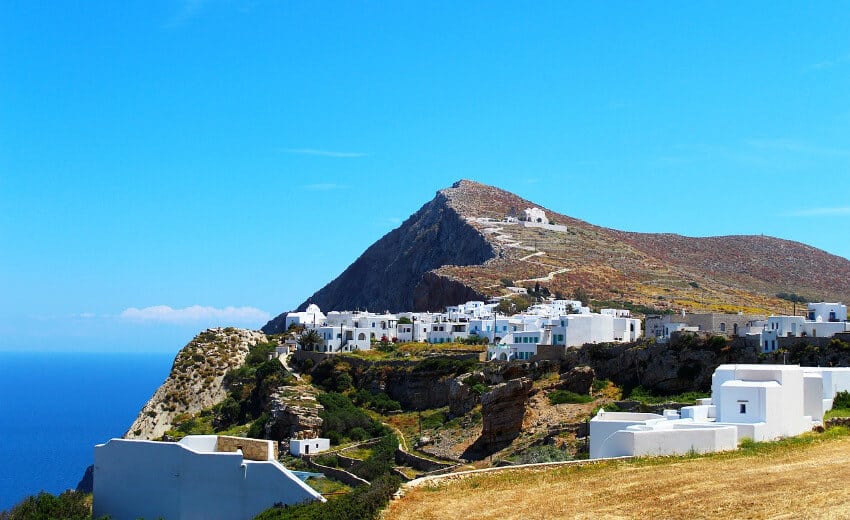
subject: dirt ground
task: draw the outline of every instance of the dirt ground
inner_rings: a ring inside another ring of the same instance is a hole
[[[659,459],[635,462],[626,461],[608,462],[596,465],[540,470],[515,470],[459,479],[410,489],[403,498],[392,503],[383,517],[387,520],[463,519],[513,519],[686,518],[690,519],[711,518],[850,518],[850,437],[845,436],[807,445],[793,446],[768,452],[743,455],[738,453],[688,459]]]

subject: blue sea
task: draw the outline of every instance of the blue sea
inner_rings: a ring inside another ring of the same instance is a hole
[[[55,494],[76,486],[86,469],[92,462],[94,445],[125,433],[141,408],[168,375],[174,357],[174,353],[46,353],[0,352],[0,511],[8,509],[26,496],[44,490]]]

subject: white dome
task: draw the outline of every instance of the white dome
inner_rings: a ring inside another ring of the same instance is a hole
[[[310,304],[305,311],[306,313],[317,314],[321,313],[321,311],[319,307],[315,304]]]

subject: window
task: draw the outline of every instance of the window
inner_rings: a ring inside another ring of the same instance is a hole
[[[746,414],[747,406],[747,404],[745,403],[739,403],[739,410],[741,414]]]
[[[721,322],[720,325],[720,330],[721,332],[725,332],[726,330],[726,326],[725,322]]]

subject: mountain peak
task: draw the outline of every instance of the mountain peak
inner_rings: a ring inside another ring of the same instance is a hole
[[[550,210],[496,187],[463,178],[440,192],[401,225],[371,246],[337,278],[309,298],[299,309],[313,302],[324,310],[378,309],[395,311],[416,310],[439,310],[449,305],[507,294],[507,285],[547,288],[549,294],[567,297],[580,292],[588,295],[596,305],[631,308],[645,312],[688,311],[743,312],[757,314],[790,312],[789,303],[775,296],[780,293],[793,293],[814,300],[850,301],[850,261],[803,244],[769,237],[736,236],[695,238],[669,234],[632,233],[596,226]],[[531,207],[545,212],[545,218],[531,222],[522,220]],[[278,332],[284,321],[283,314],[265,326],[264,332]]]

